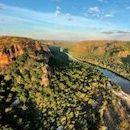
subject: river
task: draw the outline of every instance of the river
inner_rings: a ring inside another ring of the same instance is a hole
[[[104,76],[108,77],[111,81],[120,86],[123,91],[128,94],[130,94],[130,81],[112,72],[106,69],[103,69],[99,67],[97,69],[101,71],[104,75]]]
[[[122,90],[126,93],[130,95],[130,81],[112,72],[106,69],[102,69],[101,67],[98,67],[96,68],[102,72],[104,76],[108,77],[111,81],[121,87]],[[69,56],[69,58],[74,60],[77,61],[79,60],[77,59],[70,54],[69,53],[65,53]],[[88,64],[87,61],[86,64]],[[80,62],[82,62],[81,60]],[[84,61],[83,63],[85,63]]]

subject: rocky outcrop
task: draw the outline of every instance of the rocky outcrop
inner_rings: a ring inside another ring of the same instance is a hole
[[[48,65],[49,59],[51,55],[50,51],[48,47],[48,45],[46,45],[42,42],[37,40],[27,39],[28,38],[11,37],[0,37],[0,72],[4,73],[3,72],[3,71],[6,72],[11,63],[18,59],[17,58],[25,53],[28,53],[31,58],[34,58],[39,61],[44,63],[45,65],[44,69],[43,70],[44,76],[43,74],[41,84],[46,84],[43,86],[48,86],[49,84],[49,82],[48,77],[49,77],[48,73],[50,73],[49,71],[49,67]]]
[[[4,65],[11,63],[13,61],[19,56],[23,54],[24,54],[25,51],[35,52],[38,53],[38,51],[42,50],[43,52],[44,50],[46,56],[47,56],[46,54],[49,53],[50,53],[50,51],[47,45],[44,44],[37,40],[34,40],[26,38],[12,37],[1,37],[0,40],[0,64],[6,64]],[[46,60],[48,60],[47,58]]]
[[[118,54],[118,57],[126,57],[130,54],[129,53],[128,51],[122,51],[118,52],[117,56]]]
[[[19,45],[13,44],[15,45],[12,45],[8,47],[4,46],[2,52],[3,56],[9,57],[8,58],[10,62],[16,59],[16,58],[24,53],[23,47]]]
[[[7,55],[0,53],[0,63],[1,65],[5,65],[9,64],[9,59]]]

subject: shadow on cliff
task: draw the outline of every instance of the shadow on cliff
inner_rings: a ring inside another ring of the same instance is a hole
[[[122,58],[122,62],[125,63],[130,64],[130,55],[126,56],[128,57]]]
[[[49,47],[50,51],[51,49],[52,56],[49,61],[49,64],[52,66],[57,66],[55,67],[62,66],[68,66],[70,61],[69,62],[69,58],[67,54],[65,53],[68,53],[68,49],[64,49],[60,47],[54,46]]]

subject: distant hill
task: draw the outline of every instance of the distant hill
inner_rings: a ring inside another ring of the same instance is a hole
[[[120,57],[124,57],[128,55],[130,52],[130,46],[128,46],[129,43],[128,42],[116,41],[83,41],[85,42],[80,42],[74,45],[71,49],[71,50],[75,55],[79,55],[81,56],[85,54],[86,55],[91,53],[91,55],[96,55],[101,56],[105,55],[109,53],[111,55],[116,55]]]
[[[74,44],[70,46],[71,45],[65,46],[67,48],[68,48],[70,53],[74,56],[82,60],[93,63],[112,70],[113,71],[118,73],[130,79],[130,69],[129,71],[130,63],[130,42],[122,41],[83,41]],[[61,46],[65,47],[63,45]]]

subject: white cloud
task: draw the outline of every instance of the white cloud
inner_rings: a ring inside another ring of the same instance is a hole
[[[60,7],[58,6],[57,5],[56,10],[57,11],[48,13],[46,12],[41,12],[28,9],[24,8],[21,8],[13,6],[4,5],[7,9],[8,11],[5,12],[9,12],[9,16],[8,14],[5,15],[7,16],[3,18],[6,20],[8,16],[10,20],[11,19],[10,17],[17,19],[15,18],[17,18],[23,22],[33,24],[43,24],[44,22],[53,24],[69,26],[82,27],[90,27],[95,28],[96,26],[104,28],[107,28],[106,24],[103,24],[103,21],[97,20],[96,21],[91,19],[92,18],[87,17],[72,15],[68,13],[64,13],[62,12]],[[90,9],[95,12],[100,12],[98,7],[94,6],[96,7]],[[2,14],[0,14],[0,18],[2,19]],[[111,27],[113,27],[112,24]]]
[[[104,17],[113,17],[113,14],[105,14]]]
[[[106,18],[110,18],[114,17],[114,12],[111,10],[106,9],[102,8],[100,8],[97,6],[92,6],[94,7],[90,7],[88,10],[87,16],[88,15],[89,16],[90,15],[101,19]],[[108,0],[99,0],[100,2],[104,2]]]
[[[94,7],[90,7],[88,10],[88,13],[92,15],[93,16],[100,17],[101,13],[102,13],[99,7],[95,6]]]
[[[57,17],[63,15],[65,17],[63,18],[69,21],[72,21],[73,20],[72,16],[73,17],[72,15],[68,13],[64,14],[62,12],[60,7],[58,5],[56,8],[55,16]]]
[[[94,7],[90,7],[88,10],[89,13],[100,13],[102,11],[98,8],[100,7],[95,6]]]
[[[0,30],[1,30],[0,34],[8,34],[9,31],[11,35],[12,34],[30,36],[35,38],[36,37],[43,38],[43,36],[50,38],[60,37],[66,39],[70,38],[71,39],[72,37],[76,39],[82,39],[83,41],[83,37],[85,38],[86,36],[90,38],[95,36],[95,40],[98,35],[99,40],[101,38],[100,35],[100,30],[105,31],[107,31],[109,29],[117,29],[118,27],[108,23],[107,21],[103,21],[99,19],[94,20],[88,17],[78,16],[67,13],[63,13],[60,7],[56,7],[56,11],[52,12],[41,12],[28,9],[24,8],[16,7],[15,6],[3,5],[6,6],[6,10],[2,11],[2,13],[0,13]],[[97,7],[93,9],[91,8],[92,11],[96,12],[100,12]],[[64,37],[65,35],[66,33],[66,37]]]
[[[61,11],[57,10],[56,9],[55,16],[60,16],[62,14]]]
[[[55,16],[59,16],[63,13],[61,13],[61,8],[58,6],[56,7]]]

